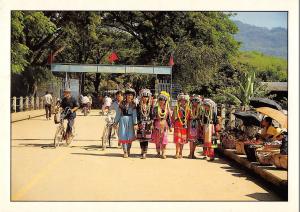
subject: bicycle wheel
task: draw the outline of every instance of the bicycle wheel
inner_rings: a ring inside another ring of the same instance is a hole
[[[62,126],[58,126],[58,127],[55,134],[54,141],[54,146],[55,148],[59,146],[59,143],[61,143],[63,139],[64,130]]]
[[[109,131],[107,126],[106,126],[103,132],[102,139],[102,150],[105,150],[106,148],[106,146],[108,141],[109,133],[108,135]]]

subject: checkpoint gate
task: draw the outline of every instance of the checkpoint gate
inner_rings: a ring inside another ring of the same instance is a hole
[[[133,73],[142,74],[147,74],[156,75],[157,79],[157,75],[169,75],[171,80],[164,80],[163,83],[156,79],[155,87],[155,92],[159,93],[161,90],[165,90],[171,94],[172,94],[172,66],[157,66],[135,65],[114,65],[92,64],[76,64],[56,63],[51,63],[51,72],[66,72],[66,82],[68,77],[68,73],[107,73],[130,74],[135,74]]]

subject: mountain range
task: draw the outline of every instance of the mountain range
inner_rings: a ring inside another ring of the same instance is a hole
[[[256,51],[261,52],[267,55],[277,56],[278,57],[287,58],[287,42],[288,44],[287,35],[287,29],[279,27],[269,29],[265,27],[259,27],[252,25],[246,24],[240,21],[234,20],[235,23],[239,29],[239,32],[234,36],[236,40],[242,42],[240,50],[245,51]]]

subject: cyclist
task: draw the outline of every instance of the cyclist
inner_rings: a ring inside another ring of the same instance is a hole
[[[82,108],[87,107],[89,111],[89,106],[90,102],[88,96],[87,97],[86,95],[82,97],[81,100],[81,106]]]
[[[104,103],[102,107],[102,112],[103,110],[104,114],[108,114],[110,108],[112,103],[112,100],[109,95],[106,95],[104,99]]]
[[[64,91],[64,96],[62,100],[61,99],[60,107],[62,107],[64,109],[68,107],[71,109],[71,113],[70,113],[65,117],[68,121],[65,138],[66,138],[67,141],[69,141],[69,136],[74,137],[72,131],[74,124],[76,116],[76,111],[79,107],[77,100],[71,95],[71,89],[67,88]]]

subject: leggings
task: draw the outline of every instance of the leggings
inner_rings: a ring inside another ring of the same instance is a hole
[[[148,141],[142,141],[141,143],[140,141],[140,145],[142,152],[142,154],[147,153],[148,145]]]
[[[122,145],[124,153],[126,153],[130,152],[131,147],[131,143],[126,143],[122,144]]]

